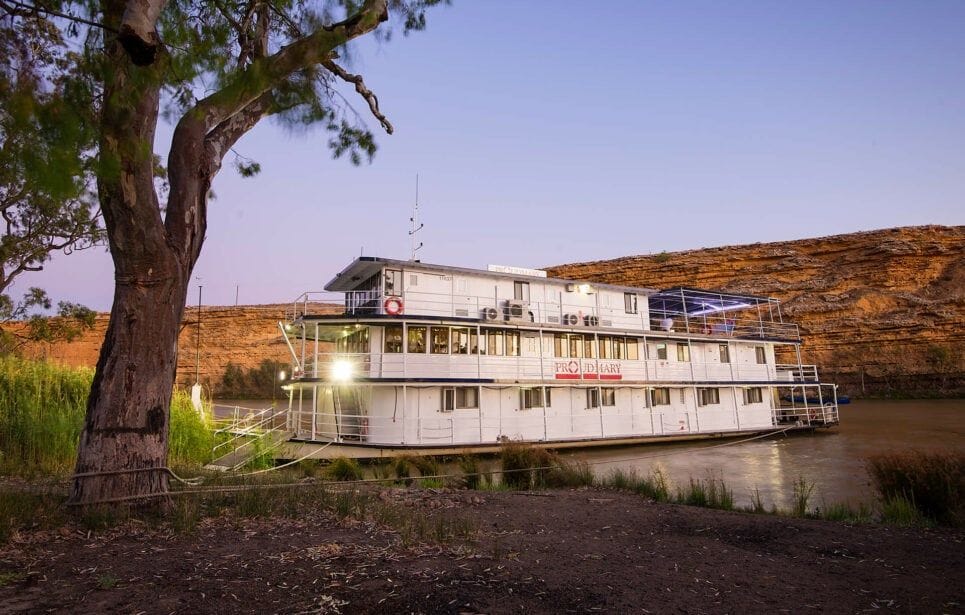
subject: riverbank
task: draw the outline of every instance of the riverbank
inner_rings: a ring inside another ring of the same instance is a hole
[[[589,488],[532,492],[493,492],[435,489],[374,488],[332,496],[324,506],[303,502],[285,514],[242,518],[226,510],[191,527],[179,527],[176,519],[156,526],[142,521],[94,532],[72,525],[50,531],[22,531],[0,550],[0,603],[4,612],[228,612],[343,613],[360,612],[491,613],[514,612],[692,612],[857,611],[946,612],[959,609],[965,600],[965,535],[961,530],[901,528],[760,515],[656,503],[644,497],[610,489]]]

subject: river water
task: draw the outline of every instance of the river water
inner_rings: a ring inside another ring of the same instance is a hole
[[[614,468],[634,469],[643,476],[659,469],[674,485],[687,485],[691,478],[721,477],[731,490],[738,505],[750,505],[756,488],[767,506],[789,507],[793,497],[794,485],[801,477],[815,486],[810,505],[821,507],[826,503],[848,503],[871,502],[873,495],[865,465],[869,455],[907,450],[930,451],[965,451],[965,400],[911,400],[893,401],[863,400],[840,406],[840,426],[831,429],[741,442],[722,441],[583,450],[570,456],[591,462],[597,475],[604,475]]]
[[[965,451],[965,400],[908,400],[896,401],[863,400],[840,406],[840,426],[831,429],[746,441],[725,440],[628,447],[586,449],[565,454],[570,457],[590,462],[597,475],[604,476],[615,468],[632,469],[643,475],[659,469],[673,485],[687,485],[690,479],[723,478],[738,505],[750,505],[756,488],[767,506],[789,507],[793,496],[795,483],[801,478],[815,485],[810,505],[821,507],[826,503],[847,503],[871,502],[873,496],[865,466],[866,460],[872,454],[910,450],[926,451]],[[257,408],[269,407],[272,401],[215,402]]]

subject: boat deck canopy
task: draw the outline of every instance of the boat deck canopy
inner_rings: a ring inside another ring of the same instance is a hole
[[[651,311],[661,312],[669,314],[685,314],[689,316],[696,316],[751,308],[761,305],[773,305],[779,303],[777,299],[755,296],[724,293],[685,287],[674,287],[650,295],[648,299]]]

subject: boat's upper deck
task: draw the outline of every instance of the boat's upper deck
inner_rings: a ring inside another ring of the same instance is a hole
[[[662,290],[550,278],[543,271],[506,267],[478,270],[369,257],[359,257],[325,286],[325,292],[306,292],[293,302],[290,320],[306,320],[341,315],[390,318],[425,317],[468,319],[486,324],[535,325],[591,330],[656,331],[785,340],[799,340],[798,326],[783,321],[778,299],[678,287]]]

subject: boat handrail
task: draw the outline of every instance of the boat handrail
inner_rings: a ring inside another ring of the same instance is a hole
[[[743,315],[737,312],[721,312],[688,317],[681,314],[671,318],[660,318],[644,309],[628,315],[623,306],[612,307],[597,305],[589,306],[561,301],[531,301],[525,303],[525,311],[516,317],[507,314],[507,305],[512,299],[467,295],[452,295],[419,291],[400,294],[402,314],[447,318],[469,318],[487,324],[522,324],[530,322],[546,326],[566,326],[567,319],[575,319],[574,330],[587,330],[583,327],[601,328],[635,329],[718,337],[778,339],[800,339],[799,325],[766,318],[759,314]],[[287,315],[290,322],[311,316],[330,315],[386,315],[386,300],[391,297],[376,290],[340,292],[307,291],[294,300]],[[486,313],[496,314],[495,320],[486,321]],[[419,307],[406,309],[406,302],[411,299],[410,304]]]

